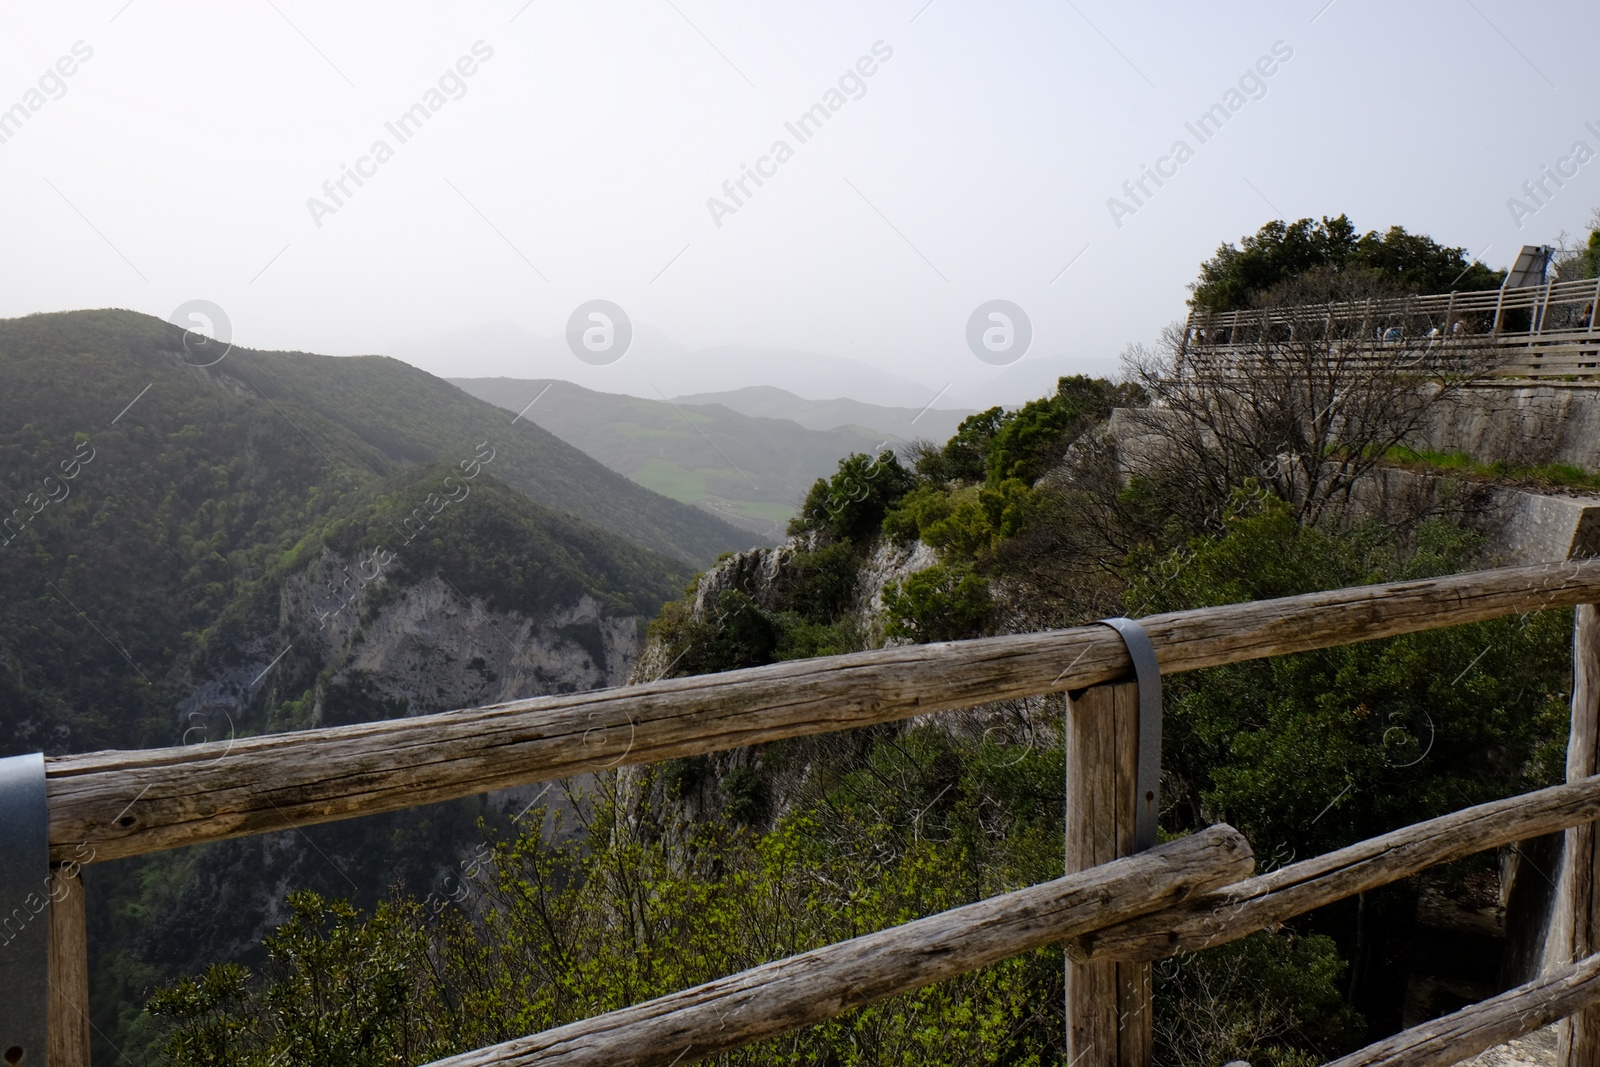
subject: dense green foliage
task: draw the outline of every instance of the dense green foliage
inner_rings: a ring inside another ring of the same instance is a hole
[[[955,434],[942,447],[925,451],[917,460],[917,471],[925,479],[935,482],[959,481],[964,482],[982,481],[989,470],[989,446],[1005,418],[1006,412],[998,406],[964,418]]]
[[[815,529],[837,539],[860,541],[875,534],[886,513],[914,484],[913,476],[902,466],[898,457],[892,451],[884,451],[874,456],[858,453],[846,457],[831,478],[817,480],[807,494],[798,515],[789,525],[789,532],[794,535]]]
[[[1182,785],[1175,826],[1227,821],[1245,831],[1259,854],[1314,855],[1429,817],[1559,781],[1564,759],[1565,693],[1571,614],[1562,610],[1227,666],[1170,680],[1164,741],[1171,778]],[[1277,597],[1307,591],[1447,574],[1470,566],[1477,539],[1437,520],[1424,524],[1410,548],[1400,549],[1388,531],[1371,526],[1342,531],[1297,525],[1281,500],[1241,491],[1221,537],[1203,539],[1135,566],[1129,604],[1143,613]]]
[[[1036,485],[1047,470],[1060,467],[1070,448],[1085,435],[1102,426],[1114,408],[1143,404],[1144,396],[1136,386],[1080,376],[1060,377],[1055,393],[1010,412],[994,409],[968,418],[943,448],[923,450],[915,462],[918,484],[883,515],[882,533],[897,541],[919,540],[941,551],[942,563],[884,591],[887,635],[923,642],[977,636],[990,625],[994,607],[988,580],[1018,576],[1007,551],[1029,528],[1059,519],[1051,513],[1063,497],[1060,488]]]
[[[998,558],[1002,545],[1028,527],[1042,495],[1034,484],[1081,435],[1102,424],[1114,407],[1143,400],[1138,388],[1079,376],[1061,378],[1055,393],[1009,413],[997,408],[968,417],[944,447],[922,449],[911,470],[893,453],[853,454],[840,461],[834,476],[814,483],[789,531],[810,541],[798,548],[786,550],[773,588],[757,589],[766,579],[741,568],[726,570],[732,581],[698,614],[688,602],[667,605],[652,631],[676,674],[707,673],[795,658],[854,650],[862,640],[852,612],[862,555],[884,535],[897,542],[922,541],[940,551],[947,560],[884,590],[886,636],[921,642],[973,637],[986,631],[994,612],[988,577],[1005,570]]]
[[[1335,218],[1301,219],[1289,224],[1276,219],[1240,241],[1238,246],[1226,242],[1201,267],[1199,280],[1191,285],[1193,308],[1223,311],[1249,308],[1258,296],[1291,279],[1318,270],[1367,272],[1413,294],[1496,289],[1505,275],[1466,258],[1466,249],[1440,246],[1430,238],[1393,225],[1387,232],[1360,233],[1343,213]]]
[[[527,497],[486,472],[458,488],[459,500],[450,500],[442,486],[456,483],[460,472],[454,464],[425,464],[387,480],[367,504],[328,529],[324,544],[344,557],[354,558],[385,550],[395,556],[395,583],[402,587],[436,575],[447,576],[461,593],[480,598],[491,608],[539,613],[588,595],[601,600],[610,612],[650,616],[669,598],[682,571],[673,559],[627,542],[585,522],[530,505]]]
[[[786,554],[780,580],[758,601],[757,577],[749,572],[737,573],[732,586],[719,592],[709,614],[699,615],[685,600],[666,604],[651,626],[651,635],[666,651],[671,673],[678,675],[705,674],[787,660],[855,651],[861,641],[850,612],[854,599],[859,555],[851,541],[836,541],[810,550],[800,549]]]
[[[1055,395],[1028,402],[1022,407],[1001,417],[986,450],[986,474],[990,484],[1016,478],[1032,486],[1047,469],[1059,464],[1066,446],[1084,431],[1106,421],[1114,408],[1138,405],[1144,400],[1137,386],[1074,375],[1059,378]]]
[[[919,642],[956,640],[979,636],[990,618],[992,603],[988,583],[968,566],[960,564],[936,564],[908,577],[903,583],[887,588],[884,598],[888,635]]]

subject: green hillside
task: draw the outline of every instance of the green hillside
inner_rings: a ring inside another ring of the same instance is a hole
[[[236,349],[209,370],[184,364],[179,330],[152,318],[118,310],[35,316],[0,322],[0,494],[5,516],[0,543],[0,719],[7,752],[175,744],[182,729],[174,708],[202,657],[256,655],[247,643],[276,626],[276,589],[330,546],[385,543],[398,552],[396,579],[447,569],[456,585],[536,611],[555,597],[584,592],[644,615],[674,592],[693,565],[754,540],[708,515],[648,492],[534,426],[510,427],[499,410],[402,363],[380,358],[343,359]],[[466,486],[463,464],[474,471],[472,507],[451,507],[435,518],[427,502]],[[402,525],[417,508],[431,521],[426,534],[402,550]],[[292,655],[279,671],[291,679]]]
[[[840,425],[831,429],[810,429],[791,420],[746,415],[716,403],[689,404],[598,392],[563,381],[485,378],[450,380],[464,391],[513,412],[527,411],[517,424],[534,423],[643,486],[676,500],[697,505],[772,540],[780,539],[801,498],[815,479],[832,471],[840,458],[855,452],[874,452],[888,440],[882,433],[856,425]]]
[[[185,364],[180,331],[148,316],[104,310],[0,321],[0,755],[146,747],[253,734],[484,704],[512,685],[519,696],[597,683],[562,666],[584,652],[603,670],[626,670],[608,657],[607,640],[679,593],[697,563],[755,540],[711,516],[643,489],[545,432],[395,360],[234,351],[210,369]],[[279,906],[277,885],[309,885],[374,904],[394,881],[426,886],[487,809],[476,799],[295,833],[98,865],[88,871],[98,1057],[114,1046],[140,1059],[139,1007],[156,983],[217,958],[242,958]],[[532,626],[524,642],[493,630],[493,647],[470,648],[402,616],[366,632],[382,610],[446,587],[464,600]],[[423,666],[409,674],[377,676],[357,658],[385,641],[392,655],[419,649]],[[383,583],[356,582],[359,598],[326,583],[356,560],[374,561]],[[317,617],[353,606],[344,638],[332,643]],[[542,658],[558,638],[565,661]]]

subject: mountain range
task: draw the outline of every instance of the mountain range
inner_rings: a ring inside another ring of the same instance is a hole
[[[808,399],[777,387],[762,385],[726,391],[684,395],[673,398],[680,405],[719,405],[750,417],[790,420],[810,430],[825,430],[847,426],[862,426],[878,437],[897,442],[919,440],[945,442],[974,410],[931,407],[898,407],[870,404],[845,397],[821,400]]]
[[[773,537],[807,483],[853,452],[956,415],[807,400],[771,390],[735,390],[693,405],[600,394],[560,382],[524,416],[509,407],[532,382],[490,384],[483,399],[394,357],[338,357],[204,345],[169,323],[125,310],[39,314],[0,323],[0,754],[162,746],[385,718],[623,683],[644,647],[646,625],[698,569]],[[97,1057],[149,1048],[140,1007],[154,986],[216,959],[260,965],[259,938],[279,920],[287,890],[309,887],[371,906],[397,883],[423,893],[454,867],[479,818],[501,819],[511,798],[491,796],[87,867]],[[720,492],[744,529],[691,502]]]
[[[592,390],[656,399],[766,385],[811,398],[850,397],[869,404],[919,409],[934,401],[941,387],[894,375],[857,360],[782,348],[733,345],[691,350],[645,324],[635,324],[631,345],[620,359],[608,365],[590,365],[573,356],[564,337],[544,338],[507,321],[478,325],[438,337],[396,339],[386,350],[386,354],[446,376],[566,380]]]
[[[650,399],[590,390],[566,381],[488,378],[450,380],[469,394],[495,404],[539,426],[652,491],[707,509],[774,542],[782,539],[786,525],[815,479],[832,474],[841,458],[855,452],[873,453],[919,436],[947,438],[967,412],[882,407],[850,400],[812,401],[770,386],[674,399]]]

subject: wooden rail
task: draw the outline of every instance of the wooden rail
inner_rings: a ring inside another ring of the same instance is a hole
[[[1228,886],[1157,915],[1099,929],[1067,941],[1067,952],[1074,960],[1153,960],[1223,944],[1276,925],[1324,905],[1405,878],[1422,870],[1482,851],[1588,823],[1600,817],[1600,775],[1473,807],[1428,820]]]
[[[101,861],[232,837],[360,816],[629,764],[638,764],[886,722],[1005,699],[1085,688],[1130,674],[1131,665],[1121,638],[1106,626],[1089,627],[888,649],[453,712],[183,747],[51,757],[47,762],[52,857],[58,861]],[[1157,615],[1142,620],[1166,674],[1600,600],[1600,560],[1543,564]]]
[[[1494,1046],[1526,1034],[1600,1003],[1600,955],[1595,955],[1485,1001],[1405,1031],[1332,1062],[1326,1067],[1446,1067]]]
[[[775,963],[557,1030],[441,1061],[452,1066],[543,1063],[680,1064],[780,1033],[1054,940],[1068,941],[1069,1057],[1079,1067],[1147,1067],[1151,1058],[1148,960],[1234,938],[1468,853],[1566,828],[1570,861],[1561,876],[1566,940],[1555,946],[1560,975],[1516,993],[1534,1017],[1559,1017],[1595,1004],[1571,964],[1593,936],[1595,852],[1591,825],[1600,814],[1600,613],[1600,559],[1486,571],[1158,615],[1142,620],[1165,674],[1423,631],[1522,613],[1579,605],[1569,784],[1454,813],[1251,879],[1247,846],[1226,826],[1129,857],[1133,753],[1138,740],[1130,662],[1121,636],[1103,626],[883,650],[427,716],[181,748],[57,757],[47,761],[51,853],[69,879],[75,864],[385,811],[608,767],[652,762],[1042,693],[1069,692],[1068,877]],[[66,983],[52,1001],[52,1067],[83,1067],[86,986],[81,889],[52,918],[53,964]],[[1504,1027],[1488,1001],[1460,1039],[1408,1032],[1384,1044],[1373,1063],[1430,1063]],[[1597,1062],[1596,1027],[1585,1026],[1564,1044],[1568,1064]]]

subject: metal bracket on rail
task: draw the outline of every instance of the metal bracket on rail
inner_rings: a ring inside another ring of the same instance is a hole
[[[1159,786],[1161,765],[1162,695],[1161,673],[1153,646],[1140,623],[1126,616],[1098,620],[1115,630],[1122,638],[1133,663],[1138,690],[1139,712],[1138,755],[1136,778],[1137,793],[1135,819],[1135,852],[1144,851],[1157,843],[1157,820],[1159,813]]]
[[[0,758],[0,1062],[9,1067],[45,1067],[49,984],[50,905],[51,893],[45,765],[42,753]]]

